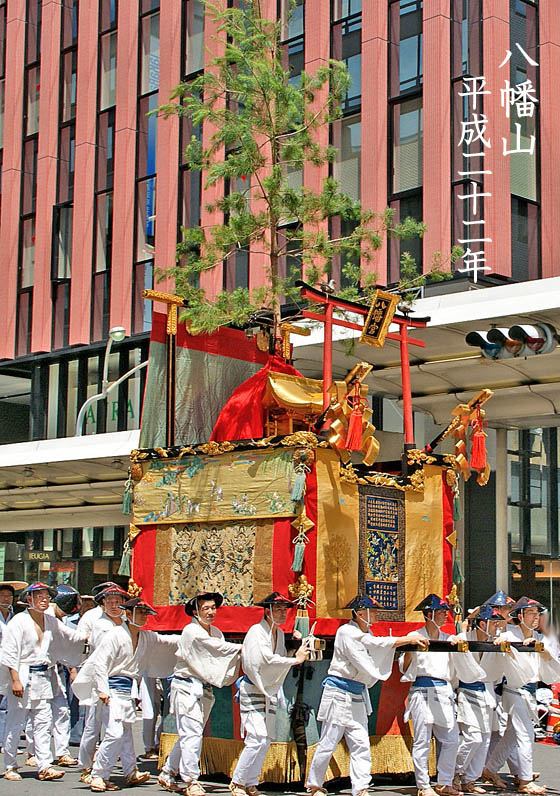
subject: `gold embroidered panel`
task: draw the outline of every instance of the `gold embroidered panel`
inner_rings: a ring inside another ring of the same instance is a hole
[[[239,451],[216,456],[185,456],[180,459],[160,459],[144,464],[144,475],[134,489],[133,524],[220,521],[294,516],[294,506],[290,496],[294,479],[293,450],[282,449],[270,451]]]
[[[272,547],[273,523],[261,521],[243,520],[237,523],[192,523],[158,528],[157,535],[154,580],[154,601],[156,605],[175,605],[183,603],[200,589],[222,592],[226,605],[248,606],[261,599],[272,590]]]

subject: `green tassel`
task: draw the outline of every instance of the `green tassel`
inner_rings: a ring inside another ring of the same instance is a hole
[[[120,575],[130,577],[131,573],[130,567],[131,557],[131,553],[129,541],[130,540],[126,539],[124,544],[123,551],[119,568],[118,573]]]
[[[299,502],[303,500],[305,494],[306,476],[306,470],[303,468],[295,470],[295,476],[292,490],[291,495],[291,500],[294,502]]]
[[[461,519],[461,506],[459,498],[457,495],[454,495],[453,502],[453,519],[455,523]]]
[[[129,476],[125,484],[125,485],[122,503],[122,513],[126,515],[132,515],[133,491],[134,484],[129,469]]]
[[[296,615],[294,626],[294,630],[298,630],[301,634],[303,638],[306,638],[309,634],[310,627],[308,615],[302,616],[299,615],[299,610]]]
[[[291,569],[295,572],[301,572],[303,564],[305,547],[305,543],[301,542],[297,542],[295,545],[294,557]]]
[[[461,565],[460,559],[458,555],[454,552],[453,561],[453,568],[452,575],[453,583],[458,585],[464,582],[464,578]]]

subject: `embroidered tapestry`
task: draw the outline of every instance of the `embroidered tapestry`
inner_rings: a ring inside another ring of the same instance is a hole
[[[160,459],[146,463],[143,477],[134,490],[133,524],[219,521],[246,518],[286,517],[294,514],[294,505],[290,497],[294,478],[293,449],[234,452],[216,456],[200,455],[183,457],[179,459]]]
[[[158,528],[154,577],[154,600],[156,605],[180,605],[200,589],[223,593],[225,605],[233,606],[250,606],[271,591],[271,556],[273,524],[260,521],[247,520],[234,523],[191,523]]]
[[[398,621],[405,621],[405,562],[404,557],[405,535],[405,516],[404,493],[393,488],[359,485],[360,546],[360,583],[367,594],[378,602],[383,610],[383,619]]]

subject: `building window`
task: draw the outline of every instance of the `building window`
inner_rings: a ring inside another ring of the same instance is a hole
[[[362,9],[362,0],[332,0],[332,19],[335,21],[343,19],[361,13]]]
[[[346,117],[332,125],[332,134],[333,144],[338,150],[337,158],[333,166],[333,175],[339,184],[340,190],[356,201],[360,201],[361,187],[361,115]]]
[[[347,94],[343,102],[342,109],[345,114],[354,112],[361,106],[361,40],[362,20],[361,13],[348,18],[344,19],[332,25],[332,40],[331,44],[332,58],[344,62],[347,67],[351,81]]]
[[[183,0],[183,39],[184,45],[183,68],[184,75],[191,75],[203,69],[204,63],[204,9],[201,0]]]
[[[390,58],[391,62],[390,79],[390,96],[394,97],[421,89],[423,78],[422,50],[423,46],[422,21],[422,0],[397,0],[390,5]]]
[[[392,122],[392,171],[393,179],[392,190],[394,194],[420,187],[422,183],[423,121],[422,98],[416,98],[393,105]]]

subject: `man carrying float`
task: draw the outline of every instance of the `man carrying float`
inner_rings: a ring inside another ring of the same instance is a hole
[[[323,786],[328,765],[339,742],[345,737],[350,753],[350,775],[352,786],[352,796],[365,796],[371,780],[371,755],[368,728],[368,716],[372,711],[368,689],[374,686],[377,681],[389,679],[392,671],[395,648],[411,643],[419,644],[423,648],[427,648],[427,642],[421,634],[414,632],[400,638],[372,636],[370,628],[377,620],[379,604],[368,596],[358,595],[344,607],[352,611],[352,620],[339,628],[335,636],[333,658],[323,685],[323,692],[317,718],[322,724],[321,736],[307,778],[306,786],[312,794],[327,793]]]
[[[457,679],[467,682],[484,681],[486,674],[470,653],[458,655],[452,652],[433,654],[426,652],[406,652],[401,659],[400,667],[403,674],[402,681],[412,682],[405,714],[405,721],[412,717],[414,736],[412,755],[414,770],[419,796],[432,796],[436,793],[447,796],[460,796],[461,792],[453,783],[459,739],[452,683]],[[423,613],[426,625],[418,632],[426,639],[457,643],[457,636],[443,633],[440,628],[446,624],[451,606],[435,594],[429,594],[415,609]],[[431,789],[428,768],[428,763],[432,733],[439,744],[439,752],[437,762],[437,784]]]
[[[94,793],[120,789],[108,779],[119,755],[127,785],[138,785],[147,782],[150,777],[149,772],[139,772],[136,765],[132,728],[136,720],[136,707],[133,695],[133,682],[138,683],[144,673],[153,676],[168,676],[173,669],[178,636],[163,636],[155,632],[142,629],[150,615],[156,615],[156,610],[139,598],[132,598],[123,603],[122,607],[126,612],[126,623],[111,630],[105,635],[101,643],[82,668],[73,684],[73,691],[79,699],[87,699],[95,688],[100,699],[108,708],[103,717],[105,733],[92,767],[90,788]]]
[[[457,716],[461,737],[457,757],[455,785],[464,792],[480,794],[486,791],[475,783],[481,776],[484,769],[499,700],[494,689],[495,682],[501,681],[501,677],[487,672],[494,670],[493,661],[494,653],[474,653],[474,657],[487,674],[484,680],[468,682],[460,680],[457,693]],[[498,645],[501,638],[500,634],[505,630],[505,620],[499,612],[488,603],[478,609],[472,619],[472,628],[458,637],[470,641],[492,641]]]
[[[176,715],[178,738],[157,780],[164,790],[173,791],[180,790],[175,778],[179,774],[182,782],[187,784],[185,792],[188,796],[204,796],[204,789],[198,780],[200,773],[200,758],[204,728],[214,703],[213,686],[220,688],[231,684],[235,681],[239,668],[241,645],[227,642],[220,630],[213,626],[217,611],[223,602],[223,596],[218,592],[200,591],[185,604],[185,612],[193,619],[184,629],[177,647],[177,656],[171,688],[170,703],[170,712]]]
[[[546,637],[536,631],[541,615],[546,609],[539,601],[526,597],[521,597],[509,612],[517,625],[508,629],[502,638],[514,642],[521,642],[525,647],[539,642],[545,645],[543,652],[519,654],[513,647],[509,654],[496,655],[495,667],[505,676],[502,701],[504,709],[508,715],[507,729],[495,748],[483,774],[494,783],[499,779],[498,772],[507,759],[513,756],[518,765],[519,792],[539,796],[546,792],[546,787],[537,785],[533,780],[533,765],[534,721],[537,717],[536,691],[538,682],[552,683],[560,680],[560,664],[546,649]]]
[[[258,795],[257,785],[266,753],[275,736],[276,710],[283,683],[291,668],[304,662],[310,653],[305,640],[294,657],[287,657],[283,631],[279,628],[286,620],[288,607],[294,603],[276,591],[257,604],[265,608],[263,620],[249,629],[242,645],[242,666],[245,674],[241,680],[239,690],[241,729],[245,745],[234,771],[229,788],[234,796]]]

